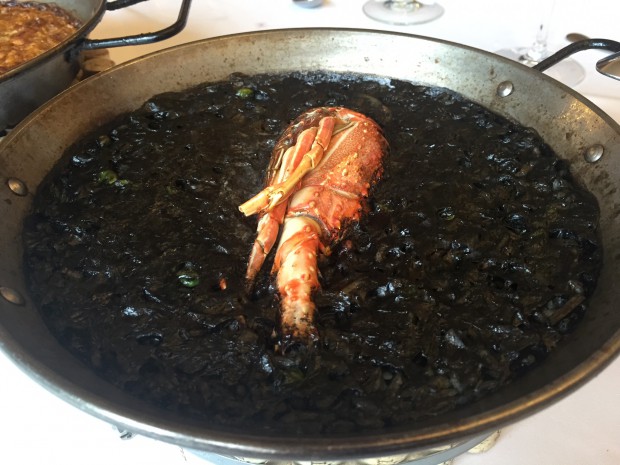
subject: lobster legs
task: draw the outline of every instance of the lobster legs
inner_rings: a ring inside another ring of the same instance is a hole
[[[238,209],[247,216],[257,213],[269,211],[286,199],[292,194],[303,177],[319,163],[332,136],[335,124],[335,117],[326,117],[320,120],[318,128],[308,128],[300,134],[296,144],[285,152],[281,165],[281,170],[275,184],[268,186],[252,198],[241,205]]]

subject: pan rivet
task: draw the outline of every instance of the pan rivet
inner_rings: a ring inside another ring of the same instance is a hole
[[[585,160],[590,163],[594,163],[601,159],[604,153],[604,147],[598,143],[587,148],[584,154]]]
[[[0,286],[0,294],[4,299],[13,304],[18,305],[24,305],[25,301],[23,297],[17,291],[13,289],[8,287]]]
[[[514,90],[514,85],[512,82],[508,81],[503,81],[498,85],[497,90],[497,95],[501,97],[506,97],[512,94]]]
[[[10,190],[15,194],[19,196],[25,196],[28,194],[28,190],[24,182],[16,178],[10,178],[7,180],[7,184]]]

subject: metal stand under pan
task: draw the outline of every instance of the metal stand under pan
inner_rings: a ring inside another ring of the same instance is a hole
[[[196,456],[205,460],[214,465],[242,465],[246,464],[261,465],[435,465],[450,464],[454,458],[467,452],[476,453],[486,452],[494,445],[500,434],[500,430],[489,436],[485,435],[461,442],[417,452],[392,456],[353,460],[331,461],[298,461],[270,460],[223,456],[213,453],[188,449],[186,450]]]

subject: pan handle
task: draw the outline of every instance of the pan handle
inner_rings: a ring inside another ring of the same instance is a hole
[[[620,80],[620,52],[616,52],[600,60],[596,64],[596,68],[600,73],[605,75],[614,79]]]
[[[543,60],[534,66],[532,68],[542,72],[546,70],[569,56],[581,51],[593,49],[605,50],[613,52],[616,54],[620,51],[620,42],[607,39],[586,39],[571,44],[561,49],[547,58]]]
[[[81,48],[85,50],[92,50],[94,49],[147,44],[164,40],[173,36],[182,31],[186,24],[191,4],[191,0],[182,0],[182,2],[177,20],[172,25],[158,31],[150,33],[139,34],[125,37],[106,39],[99,39],[93,40],[87,39],[81,44]],[[115,1],[106,3],[106,10],[114,10],[135,4],[146,0],[117,0]]]

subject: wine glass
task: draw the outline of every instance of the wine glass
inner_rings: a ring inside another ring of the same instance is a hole
[[[541,18],[537,33],[534,42],[528,47],[522,47],[498,50],[496,53],[500,55],[514,60],[529,66],[534,66],[551,54],[548,48],[549,25],[555,6],[555,0],[549,0],[537,4],[543,7]],[[547,75],[569,86],[574,86],[581,82],[585,77],[585,70],[578,62],[571,58],[566,58],[545,71]]]
[[[421,2],[417,0],[368,0],[363,6],[363,10],[366,15],[372,19],[386,23],[397,25],[408,25],[425,23],[439,18],[444,12],[443,8],[435,2]]]

